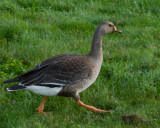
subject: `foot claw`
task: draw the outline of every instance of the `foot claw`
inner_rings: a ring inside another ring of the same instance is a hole
[[[47,114],[47,112],[41,111],[38,112],[41,114]]]
[[[42,114],[46,114],[48,112],[45,112],[40,108],[35,109],[38,110],[39,113]]]
[[[108,110],[98,110],[95,112],[106,113],[110,113],[112,111]]]
[[[105,113],[110,113],[112,111],[108,110],[104,110]]]

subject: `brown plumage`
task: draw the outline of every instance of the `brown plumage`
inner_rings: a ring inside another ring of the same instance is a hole
[[[122,33],[121,31],[116,28],[113,24],[113,23],[107,21],[103,21],[105,22],[100,23],[94,33],[90,52],[86,55],[80,55],[68,54],[58,55],[48,59],[39,64],[34,68],[30,70],[26,73],[13,79],[7,80],[3,83],[19,82],[19,84],[11,86],[8,90],[9,91],[13,91],[21,89],[25,89],[44,96],[43,100],[41,104],[37,109],[40,113],[45,113],[43,112],[45,101],[47,100],[48,96],[61,96],[70,97],[74,98],[78,105],[79,105],[93,111],[102,112],[110,112],[108,111],[102,110],[95,108],[96,107],[86,105],[80,101],[79,93],[89,87],[96,79],[99,73],[103,59],[102,46],[102,39],[105,34],[110,33],[117,32]]]

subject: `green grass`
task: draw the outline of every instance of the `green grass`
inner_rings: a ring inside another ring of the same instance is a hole
[[[54,128],[52,127],[61,128],[65,127],[78,128],[126,128],[139,127],[158,128],[160,125],[160,4],[159,0],[137,0],[133,1],[129,0],[93,0],[72,1],[60,0],[62,1],[48,0],[1,0],[0,3],[0,127],[5,128]],[[5,90],[12,84],[2,84],[2,81],[15,77],[23,73],[32,68],[37,64],[49,57],[64,53],[87,54],[89,51],[94,30],[99,23],[106,20],[111,21],[120,29],[125,33],[123,35],[117,34],[110,34],[104,37],[103,42],[103,47],[104,59],[100,75],[94,84],[86,90],[80,94],[82,101],[87,104],[95,106],[102,109],[109,109],[113,111],[111,114],[100,114],[89,111],[77,105],[72,98],[56,97],[50,97],[47,101],[44,111],[53,111],[46,115],[39,115],[35,109],[40,103],[43,97],[26,91],[8,92]],[[143,123],[133,124],[135,123],[128,124],[122,120],[121,115],[131,115],[136,114],[141,117],[150,122],[149,124]]]

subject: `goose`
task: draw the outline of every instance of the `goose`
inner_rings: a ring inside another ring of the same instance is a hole
[[[44,96],[43,97],[43,99],[40,105],[37,109],[39,113],[44,114],[44,106],[46,101],[49,96],[57,96],[72,97],[78,105],[79,105],[89,110],[99,112],[101,113],[110,112],[109,110],[102,110],[95,107],[84,104],[80,99],[79,93],[83,91],[89,87],[93,83],[94,83],[99,74],[101,67],[103,59],[102,44],[102,39],[105,34],[107,34],[117,32],[122,34],[122,31],[116,28],[113,23],[108,21],[104,21],[99,24],[94,33],[91,44],[91,49],[89,53],[85,55],[67,54],[57,55],[53,57],[49,58],[36,66],[32,69],[25,73],[15,78],[4,81],[3,83],[20,82],[6,89],[9,91],[14,91],[22,89],[30,91],[36,94]]]

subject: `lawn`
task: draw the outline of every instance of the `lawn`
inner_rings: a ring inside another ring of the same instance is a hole
[[[84,0],[80,1],[64,0],[57,1],[53,0],[1,0],[0,3],[0,128],[77,128],[130,128],[134,127],[151,128],[158,128],[160,125],[160,4],[159,0]],[[105,20],[113,22],[117,28],[121,29],[125,33],[122,35],[116,33],[107,35],[103,38],[103,54],[104,58],[100,74],[95,83],[86,90],[80,93],[81,99],[84,103],[95,106],[102,109],[108,110],[112,110],[112,113],[101,114],[95,112],[91,112],[77,105],[72,98],[58,97],[51,97],[46,101],[45,111],[51,112],[45,115],[41,115],[35,110],[41,102],[43,97],[26,91],[7,92],[5,89],[13,84],[2,84],[4,80],[10,79],[25,72],[44,60],[55,55],[67,53],[80,54],[85,54],[89,53],[92,37],[95,29],[98,24]]]

